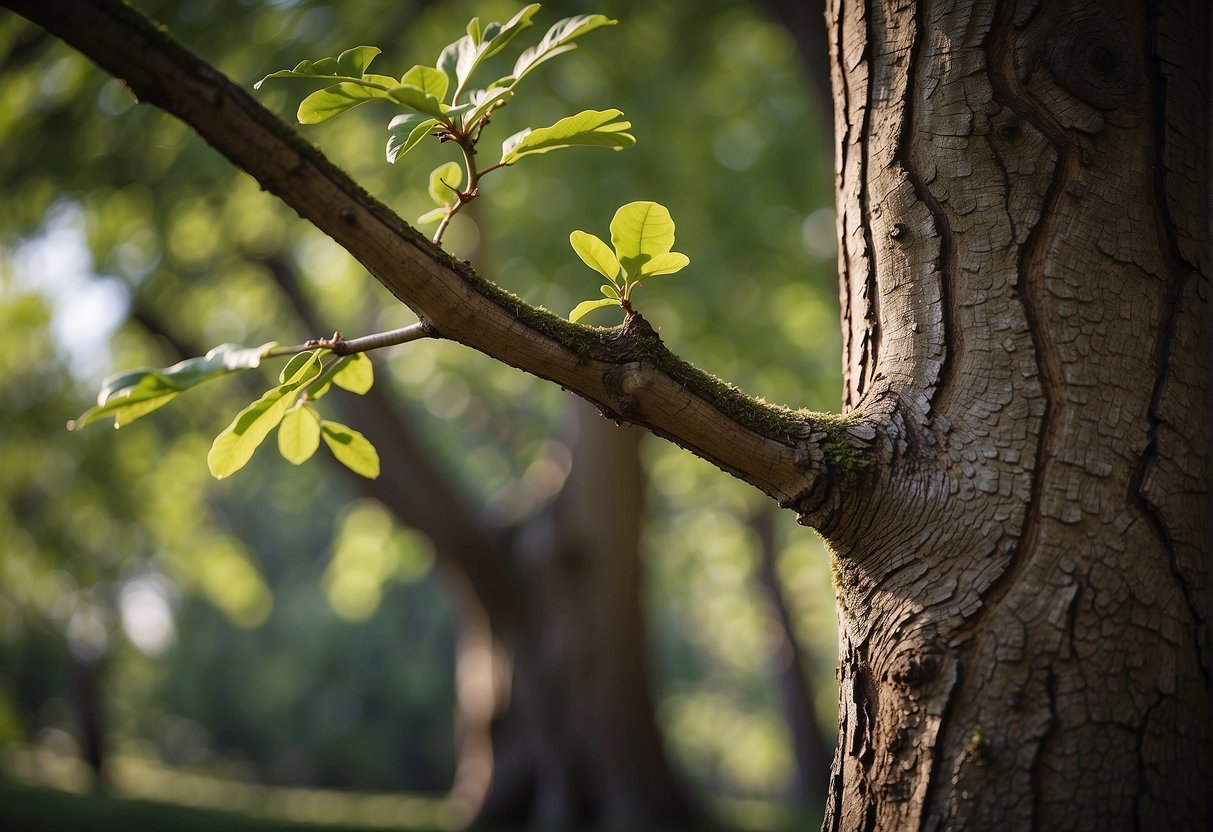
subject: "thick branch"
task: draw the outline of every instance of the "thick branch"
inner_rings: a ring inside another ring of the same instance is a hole
[[[674,357],[638,314],[620,329],[604,330],[575,325],[530,305],[477,276],[470,267],[441,251],[366,192],[241,89],[130,8],[112,0],[5,0],[5,4],[68,42],[110,72],[123,79],[137,96],[181,118],[222,154],[341,245],[419,316],[427,330],[557,383],[595,403],[607,416],[634,422],[691,450],[791,507],[809,498],[817,505],[833,483],[830,461],[854,460],[854,452],[838,446],[861,434],[847,434],[835,417],[789,411],[754,400]]]

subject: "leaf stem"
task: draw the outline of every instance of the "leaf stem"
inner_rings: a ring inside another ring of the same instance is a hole
[[[432,240],[437,245],[441,245],[442,238],[453,216],[460,211],[464,204],[475,198],[478,194],[478,181],[485,171],[478,171],[475,162],[475,142],[468,133],[458,131],[453,133],[456,142],[463,156],[468,182],[466,190],[457,193],[458,200],[450,208],[438,227]]]

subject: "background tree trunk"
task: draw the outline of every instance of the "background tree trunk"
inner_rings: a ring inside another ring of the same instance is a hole
[[[823,526],[836,557],[840,632],[841,729],[825,829],[1197,829],[1205,826],[1210,704],[1206,657],[1208,489],[1206,168],[1208,7],[1206,3],[961,2],[837,0],[830,9],[837,133],[838,217],[847,407],[891,416],[873,492],[835,512]]]
[[[521,527],[512,551],[519,599],[515,617],[497,628],[502,641],[499,651],[513,658],[508,685],[493,722],[494,778],[479,819],[490,823],[532,821],[550,825],[590,825],[630,823],[686,823],[694,817],[689,800],[668,767],[654,713],[640,594],[641,583],[640,536],[643,523],[645,480],[638,451],[642,430],[611,424],[583,401],[572,405],[566,434],[574,463],[564,487],[550,509]]]

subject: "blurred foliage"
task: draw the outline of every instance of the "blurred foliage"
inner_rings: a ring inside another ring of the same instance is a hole
[[[174,339],[201,350],[218,343],[295,342],[324,333],[302,332],[264,260],[279,256],[297,270],[329,327],[350,335],[406,325],[415,318],[331,241],[308,227],[173,119],[133,101],[123,85],[20,19],[0,12],[0,184],[7,198],[0,225],[0,539],[0,744],[42,744],[76,734],[69,659],[100,667],[114,746],[137,757],[271,783],[439,791],[449,786],[453,763],[452,608],[431,573],[428,545],[372,501],[354,501],[343,479],[264,455],[238,477],[215,484],[206,474],[206,447],[255,387],[220,382],[120,433],[63,430],[113,368],[172,364]],[[840,386],[830,156],[788,36],[749,5],[727,1],[568,2],[545,3],[539,26],[571,13],[602,12],[622,21],[531,78],[532,94],[493,117],[501,136],[610,100],[628,113],[639,145],[619,155],[578,149],[538,158],[485,182],[483,198],[453,222],[446,244],[513,292],[563,314],[584,290],[584,267],[567,249],[571,230],[604,227],[613,207],[638,198],[662,202],[677,219],[679,246],[694,262],[677,282],[654,281],[639,306],[676,353],[752,393],[789,405],[836,410]],[[739,797],[779,798],[788,787],[792,757],[766,676],[785,648],[755,579],[757,542],[746,521],[761,496],[668,444],[647,445],[651,484],[646,597],[661,685],[659,714],[678,762],[704,790]],[[561,391],[450,343],[424,341],[374,357],[427,445],[464,490],[504,523],[524,517],[553,496],[561,480],[551,470],[568,452],[552,435],[565,403]],[[310,0],[140,2],[182,41],[245,86],[278,67],[366,42],[384,48],[377,68],[398,75],[414,63],[428,63],[471,15],[506,20],[519,4],[495,1],[330,3]],[[448,149],[424,144],[394,167],[384,161],[383,115],[370,104],[331,124],[299,128],[371,191],[408,218],[428,208],[426,176]],[[780,569],[813,656],[821,718],[831,725],[835,707],[832,590],[820,543],[785,517],[780,524]],[[257,97],[292,122],[295,92],[266,88]]]

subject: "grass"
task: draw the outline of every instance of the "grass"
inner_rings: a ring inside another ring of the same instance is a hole
[[[215,810],[201,809],[149,801],[76,794],[0,783],[0,827],[10,830],[37,830],[41,832],[157,832],[211,832],[219,829],[237,832],[258,832],[300,830],[335,832],[369,832],[370,827],[288,822]]]
[[[236,829],[408,830],[412,832],[450,832],[463,824],[458,807],[442,797],[402,794],[353,793],[326,789],[270,787],[205,773],[177,768],[126,755],[113,755],[108,766],[110,786],[106,794],[91,792],[91,773],[77,757],[42,749],[9,749],[0,755],[0,829],[165,830]]]
[[[91,792],[91,774],[77,757],[44,749],[9,749],[0,754],[0,830],[86,832],[190,832],[208,830],[303,832],[366,832],[389,829],[401,832],[455,832],[466,822],[458,806],[446,798],[420,795],[357,793],[311,788],[270,787],[174,767],[122,754],[110,759],[110,789],[107,793]],[[720,832],[778,832],[819,827],[820,812],[801,812],[774,801],[716,798],[707,800],[715,820],[705,820],[700,828]]]

